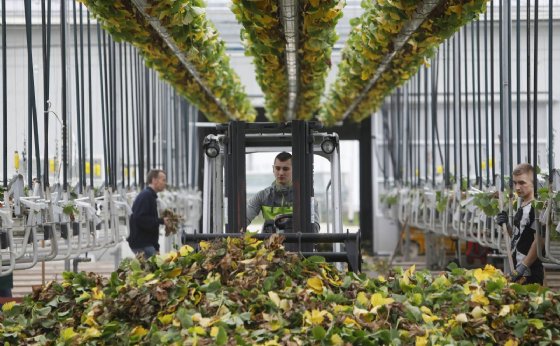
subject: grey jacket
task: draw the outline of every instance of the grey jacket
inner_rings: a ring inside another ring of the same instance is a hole
[[[273,206],[282,207],[293,206],[293,191],[292,186],[280,186],[273,182],[270,186],[260,191],[248,201],[246,212],[247,224],[248,226],[251,222],[261,211],[262,206]],[[312,211],[312,222],[314,225],[314,232],[316,233],[320,230],[319,221],[318,204],[316,200],[314,200],[314,207]]]

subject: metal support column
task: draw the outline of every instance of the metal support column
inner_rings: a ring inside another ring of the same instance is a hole
[[[228,134],[229,140],[226,144],[226,160],[225,165],[226,177],[225,186],[228,209],[227,212],[228,217],[226,229],[227,233],[237,233],[246,229],[246,174],[245,139],[245,122],[241,121],[231,121],[228,126]]]
[[[313,141],[310,135],[309,123],[304,121],[294,120],[292,123],[292,174],[294,199],[293,232],[311,233],[313,229],[312,222],[311,211],[313,191]]]

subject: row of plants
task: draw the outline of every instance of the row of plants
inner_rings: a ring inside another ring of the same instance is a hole
[[[265,109],[267,118],[275,122],[285,121],[288,96],[288,89],[287,70],[285,58],[286,42],[281,16],[282,16],[278,1],[269,0],[258,1],[234,0],[231,9],[237,19],[243,26],[241,35],[245,48],[245,54],[253,57],[253,62],[255,66],[256,78],[263,92],[265,100]],[[295,119],[308,120],[312,118],[319,109],[320,99],[325,87],[325,80],[331,65],[330,59],[333,45],[338,38],[334,29],[338,21],[342,16],[342,12],[345,2],[341,0],[309,0],[298,2],[298,57],[299,69],[298,80],[299,84],[297,109]]]
[[[230,65],[229,58],[225,53],[224,42],[219,39],[215,27],[206,17],[202,1],[189,1],[185,0],[173,1],[148,1],[146,12],[153,17],[157,18],[189,62],[193,66],[201,81],[209,90],[211,95],[207,93],[160,36],[130,0],[81,0],[115,40],[121,40],[129,42],[137,48],[144,58],[147,66],[153,68],[183,96],[204,113],[209,120],[219,122],[229,121],[228,114],[222,110],[213,98],[214,97],[227,109],[232,119],[251,121],[255,120],[256,114],[237,76]]]
[[[147,261],[140,259],[127,259],[108,279],[92,273],[64,273],[62,283],[52,282],[25,298],[22,304],[6,303],[0,318],[0,343],[5,344],[55,344],[67,345],[90,344],[195,345],[367,345],[506,344],[555,344],[560,340],[560,294],[538,285],[522,285],[508,282],[500,271],[490,266],[473,270],[460,269],[452,265],[447,272],[433,274],[428,271],[416,271],[414,267],[390,271],[386,276],[368,277],[364,274],[342,273],[319,257],[303,259],[292,253],[286,253],[279,235],[262,242],[249,236],[200,243],[198,253],[187,245],[175,252],[154,256]]]
[[[413,76],[423,64],[428,64],[429,59],[434,55],[439,45],[463,26],[485,11],[487,0],[447,0],[437,6],[411,35],[401,49],[397,51],[394,42],[404,28],[413,18],[418,9],[423,6],[423,2],[412,0],[392,1],[384,0],[375,2],[363,1],[362,6],[365,10],[364,15],[351,20],[353,29],[343,50],[343,58],[339,66],[337,78],[328,94],[326,104],[319,116],[320,120],[329,125],[342,120],[345,113],[356,99],[365,91],[365,95],[349,116],[358,122],[368,117],[381,106],[385,97],[389,95],[395,88],[403,84]],[[387,67],[369,90],[364,90],[378,69],[388,57],[392,57]]]

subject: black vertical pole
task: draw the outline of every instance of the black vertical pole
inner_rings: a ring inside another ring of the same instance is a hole
[[[521,65],[520,61],[521,57],[520,44],[520,4],[521,0],[517,0],[516,13],[516,90],[516,96],[517,100],[516,105],[516,113],[517,129],[516,133],[517,137],[517,161],[518,163],[522,162],[521,149],[521,97],[521,84],[520,80],[521,76]]]
[[[228,199],[228,222],[226,231],[230,233],[236,233],[246,229],[246,177],[245,173],[246,169],[245,146],[245,122],[241,121],[233,121],[229,123],[228,130],[229,141],[226,150],[226,170],[227,174],[226,187],[226,195]]]
[[[372,139],[373,135],[371,129],[372,128],[371,124],[372,118],[369,117],[360,123],[359,145],[359,166],[360,205],[360,210],[359,217],[362,239],[366,242],[371,243],[370,249],[374,249],[373,222],[374,213],[372,199],[373,192],[376,187],[372,178]]]
[[[549,175],[550,179],[552,179],[554,167],[553,160],[553,124],[553,114],[552,110],[553,102],[553,78],[552,74],[553,70],[552,68],[553,58],[553,10],[552,1],[549,2],[548,40],[548,106],[548,138],[549,142],[548,149],[548,159]]]
[[[83,6],[84,6],[81,2],[79,5],[79,15],[80,19],[79,21],[80,43],[80,77],[81,111],[81,122],[82,126],[81,131],[81,155],[82,159],[79,163],[81,171],[81,176],[80,180],[83,187],[87,185],[86,180],[87,182],[85,170],[86,153],[85,149],[86,147],[85,130],[86,126],[85,119],[85,82],[84,47],[83,19]]]
[[[146,163],[148,169],[152,169],[151,154],[150,156],[151,146],[151,140],[152,140],[151,136],[150,115],[151,115],[150,108],[150,75],[148,67],[144,67],[145,85],[145,122],[144,120],[145,128],[145,135]]]
[[[76,2],[72,1],[73,6],[72,10],[73,18],[73,32],[74,52],[75,74],[76,100],[76,110],[77,127],[76,131],[77,135],[78,165],[78,191],[80,194],[84,191],[82,190],[83,184],[83,169],[82,160],[83,162],[82,153],[82,140],[81,136],[82,132],[82,125],[80,92],[80,70],[78,60],[78,46],[77,23],[77,17]]]
[[[46,9],[45,0],[41,1],[42,22],[43,70],[43,84],[44,106],[44,115],[43,113],[44,121],[44,162],[43,167],[44,174],[43,179],[44,187],[49,187],[49,156],[48,145],[50,140],[48,135],[49,123],[49,115],[48,111],[49,107],[49,96],[50,68],[50,41],[51,19],[51,0],[48,1],[48,9]]]
[[[61,1],[60,9],[61,41],[61,59],[62,81],[62,139],[63,137],[62,149],[63,182],[63,190],[67,192],[68,184],[68,159],[67,148],[68,144],[67,125],[67,77],[66,70],[67,66],[66,57],[66,12],[65,5],[66,1]]]
[[[8,126],[7,103],[8,102],[7,95],[7,56],[6,52],[7,48],[6,31],[6,0],[2,0],[2,81],[3,89],[2,87],[3,99],[3,186],[6,188],[8,185],[8,175],[7,170],[8,162],[7,157],[8,159],[7,145],[8,147],[7,138],[8,134],[7,130]]]
[[[531,73],[530,68],[531,64],[530,33],[530,1],[527,1],[527,46],[526,50],[527,54],[527,92],[526,90],[527,98],[527,158],[527,162],[531,162],[531,147],[532,143],[531,138],[532,133],[531,130],[531,77]],[[538,63],[535,59],[535,65]],[[536,100],[533,101],[536,102]]]
[[[533,167],[537,167],[538,163],[538,130],[538,104],[537,100],[538,94],[538,33],[538,21],[539,1],[535,0],[535,8],[534,31],[534,66],[533,79],[534,85],[533,89],[534,94],[533,99],[534,99],[533,110],[533,121],[534,119],[533,134],[534,141],[533,148]],[[535,197],[539,189],[535,188]],[[535,172],[535,177],[534,181],[536,182],[536,169]],[[553,150],[553,148],[549,148],[549,150]]]
[[[90,188],[93,189],[94,185],[94,171],[93,148],[93,135],[92,94],[92,70],[91,37],[91,31],[90,14],[88,9],[87,14],[87,38],[88,44],[87,48],[88,54],[88,103],[89,125],[89,146],[90,178]],[[99,40],[98,43],[99,46]]]

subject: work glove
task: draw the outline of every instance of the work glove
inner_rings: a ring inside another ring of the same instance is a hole
[[[500,226],[504,225],[504,223],[507,227],[508,223],[508,215],[506,211],[501,211],[497,214],[496,219],[496,223]]]
[[[510,281],[515,282],[522,278],[527,271],[528,271],[528,267],[524,264],[521,261],[512,272],[510,276]]]

